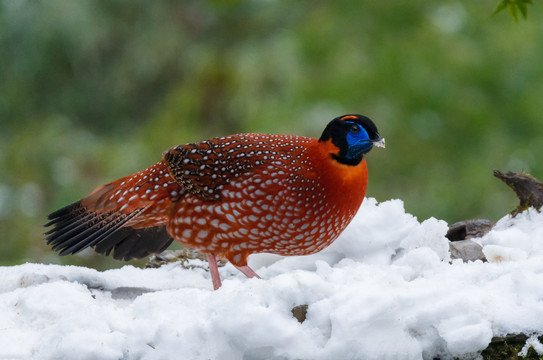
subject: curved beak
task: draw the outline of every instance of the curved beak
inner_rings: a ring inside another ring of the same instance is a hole
[[[385,139],[380,137],[376,140],[372,140],[373,145],[377,147],[385,148]]]

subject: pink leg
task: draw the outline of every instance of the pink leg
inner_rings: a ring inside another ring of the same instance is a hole
[[[215,255],[211,254],[207,253],[209,254],[206,254],[207,260],[209,264],[209,268],[211,275],[214,290],[217,290],[221,285],[220,275],[219,274],[218,267]]]
[[[234,265],[238,270],[244,274],[249,278],[251,278],[255,277],[260,279],[260,276],[253,270],[248,266],[238,266]]]

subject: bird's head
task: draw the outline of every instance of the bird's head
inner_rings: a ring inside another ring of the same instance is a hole
[[[362,161],[364,154],[368,153],[374,146],[385,148],[385,139],[381,138],[375,125],[368,117],[362,115],[350,114],[338,117],[332,120],[327,126],[320,137],[319,142],[331,142],[337,150],[331,153],[332,158],[341,163],[348,165],[357,165]]]

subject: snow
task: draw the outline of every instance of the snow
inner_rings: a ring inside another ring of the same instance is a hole
[[[129,266],[103,272],[81,267],[35,264],[0,268],[0,359],[370,359],[389,359],[476,358],[494,337],[519,332],[531,336],[528,342],[539,352],[543,351],[537,337],[543,333],[543,214],[531,209],[514,218],[507,216],[500,220],[491,232],[476,240],[490,262],[451,260],[446,237],[447,223],[432,218],[421,222],[406,212],[400,199],[379,203],[369,197],[364,203],[353,222],[334,244],[320,253],[311,256],[286,258],[263,254],[251,256],[250,264],[263,279],[247,279],[230,265],[220,268],[223,287],[213,292],[209,273],[200,268],[184,269],[174,263],[158,269],[140,269]],[[302,324],[292,317],[291,308],[302,304],[308,304],[307,318]]]

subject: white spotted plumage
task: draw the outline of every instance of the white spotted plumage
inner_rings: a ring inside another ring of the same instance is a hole
[[[102,186],[83,199],[51,214],[49,226],[54,226],[46,240],[63,254],[77,252],[88,246],[94,247],[98,252],[109,254],[112,250],[114,257],[128,259],[163,250],[173,239],[206,253],[215,289],[221,285],[215,257],[226,258],[248,277],[258,276],[247,265],[247,258],[251,253],[268,252],[283,255],[303,255],[319,251],[335,240],[353,218],[364,198],[367,182],[367,170],[364,155],[373,144],[384,143],[370,119],[360,115],[347,115],[331,120],[320,139],[286,135],[241,134],[216,138],[200,142],[175,147],[163,153],[163,160],[145,170]]]
[[[337,226],[331,226],[324,218],[333,218],[337,209],[329,202],[327,185],[322,182],[321,171],[315,163],[315,155],[312,150],[316,143],[316,139],[293,136],[250,134],[243,134],[213,139],[196,144],[190,144],[191,149],[182,153],[185,157],[179,162],[185,165],[195,163],[197,168],[182,170],[182,176],[189,176],[195,171],[194,177],[200,180],[206,177],[210,180],[201,184],[201,191],[221,197],[218,202],[199,196],[199,192],[187,193],[173,206],[167,230],[182,242],[190,246],[225,257],[234,262],[243,262],[251,252],[270,252],[283,255],[292,255],[316,252],[327,246],[340,234],[349,221],[342,222]],[[178,218],[188,216],[192,221],[173,221]],[[225,177],[228,181],[212,182]],[[355,214],[353,210],[347,220]],[[190,156],[200,156],[196,160]],[[308,230],[310,225],[314,230]]]

